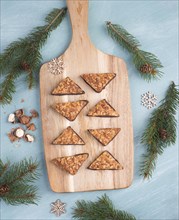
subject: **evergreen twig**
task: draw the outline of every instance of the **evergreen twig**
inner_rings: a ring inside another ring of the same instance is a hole
[[[95,202],[87,201],[87,202],[83,200],[79,201],[76,202],[76,207],[73,208],[73,212],[72,214],[74,219],[83,220],[135,220],[136,218],[132,215],[124,211],[119,210],[115,209],[113,204],[112,202],[106,194],[100,198]]]
[[[7,169],[9,165],[9,163],[8,161],[5,165],[0,159],[0,177],[4,174]]]
[[[38,179],[39,177],[38,169],[38,165],[37,161],[32,161],[32,159],[27,160],[25,159],[21,161],[22,162],[11,164],[9,162],[5,164],[0,159],[0,199],[1,199],[8,204],[14,205],[25,204],[36,204],[36,200],[38,200],[37,191],[37,187],[33,185],[34,181]]]
[[[45,19],[46,25],[34,28],[32,32],[26,37],[22,39],[22,38],[10,44],[4,51],[0,56],[0,75],[3,76],[4,81],[0,83],[0,103],[5,104],[9,104],[12,100],[12,95],[16,90],[15,81],[21,74],[26,73],[26,80],[28,84],[29,90],[33,87],[35,83],[35,74],[38,73],[41,64],[42,58],[40,50],[45,43],[47,39],[51,32],[57,28],[63,19],[67,11],[66,7],[61,9],[53,9],[53,11],[49,13]]]
[[[163,67],[159,59],[153,54],[139,49],[140,45],[141,46],[138,40],[128,32],[121,26],[116,24],[112,24],[111,22],[106,22],[107,29],[110,36],[120,44],[123,48],[127,50],[132,54],[133,58],[133,62],[140,74],[144,79],[149,80],[161,77],[162,73],[159,69]]]
[[[141,167],[140,171],[141,175],[145,178],[149,178],[152,177],[152,174],[155,169],[158,156],[162,154],[165,148],[172,145],[176,142],[176,134],[177,122],[175,118],[176,111],[178,106],[179,106],[179,91],[177,87],[174,82],[172,82],[167,90],[165,98],[161,101],[161,105],[155,110],[153,111],[150,119],[149,120],[147,127],[144,132],[141,139],[141,143],[145,145],[147,149],[147,153],[143,155],[143,162],[141,163]]]

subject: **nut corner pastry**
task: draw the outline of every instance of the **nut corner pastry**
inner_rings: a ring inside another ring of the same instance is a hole
[[[53,108],[60,114],[64,117],[70,121],[74,121],[78,115],[82,110],[88,103],[88,101],[86,100],[77,100],[79,101],[67,102],[57,103],[51,107]]]
[[[87,153],[80,153],[82,154],[77,154],[72,156],[58,157],[50,161],[53,163],[58,167],[63,169],[72,175],[75,175],[78,171],[86,159],[88,158],[89,154]]]
[[[121,129],[119,128],[104,128],[100,129],[88,129],[89,133],[99,142],[104,146],[108,145],[113,139],[117,136]]]
[[[95,92],[99,93],[103,90],[104,90],[107,85],[116,77],[116,74],[114,73],[88,73],[86,74],[82,74],[81,77]]]
[[[51,94],[54,95],[78,95],[86,93],[81,89],[79,85],[74,82],[70,77],[66,77],[65,79],[61,80],[55,89],[54,88]]]
[[[85,143],[81,137],[69,126],[67,128],[63,130],[63,131],[53,142],[54,145],[84,145]]]
[[[105,100],[107,99],[102,99],[104,100],[99,101],[95,106],[90,109],[87,115],[87,116],[96,117],[119,117],[119,115],[117,111]]]
[[[123,168],[123,166],[117,161],[118,160],[114,158],[112,154],[107,151],[102,152],[89,166],[88,169],[95,170],[122,170]]]

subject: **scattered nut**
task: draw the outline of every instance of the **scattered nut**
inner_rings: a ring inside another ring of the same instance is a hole
[[[36,127],[34,123],[30,123],[32,124],[28,124],[26,125],[27,129],[28,130],[35,131],[36,129]]]
[[[20,139],[14,135],[14,130],[13,128],[9,134],[8,132],[8,136],[11,142],[14,142]]]
[[[20,123],[25,125],[29,123],[31,119],[31,117],[29,116],[23,115],[19,117],[19,121]]]
[[[13,123],[15,123],[15,114],[11,113],[8,117],[8,122]]]
[[[16,113],[14,113],[17,118],[22,117],[20,116],[24,115],[24,110],[23,109],[19,109],[14,112]]]
[[[33,136],[30,134],[26,133],[26,130],[35,131],[36,129],[36,127],[34,123],[31,123],[32,118],[35,118],[39,116],[38,112],[35,110],[31,110],[31,116],[25,115],[23,109],[18,109],[13,113],[9,114],[8,118],[8,122],[13,123],[20,123],[21,125],[21,127],[17,127],[12,129],[8,134],[9,140],[12,142],[18,141],[21,139],[23,139],[28,142],[34,142],[34,136]]]
[[[32,118],[36,118],[39,117],[39,113],[34,109],[33,109],[30,111]]]
[[[32,135],[28,134],[25,135],[25,140],[28,142],[34,142],[34,137]]]
[[[20,128],[14,129],[16,130],[12,133],[18,138],[22,138],[23,137],[25,132],[24,131],[23,129],[19,127]]]

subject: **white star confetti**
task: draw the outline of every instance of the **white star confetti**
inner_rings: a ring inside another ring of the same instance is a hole
[[[156,106],[157,97],[155,95],[148,91],[149,92],[144,93],[146,94],[141,95],[141,104],[148,109],[150,109]]]
[[[66,204],[61,202],[59,199],[55,201],[56,202],[51,203],[51,208],[50,212],[53,213],[58,217],[62,214],[66,212],[65,208]]]
[[[64,72],[64,64],[63,59],[61,56],[60,58],[56,58],[52,60],[48,63],[48,71],[53,74],[56,75],[58,75]]]

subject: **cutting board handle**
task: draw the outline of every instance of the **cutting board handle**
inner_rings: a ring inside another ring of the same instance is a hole
[[[88,0],[67,0],[68,11],[69,11],[71,23],[72,25],[72,42],[77,40],[79,43],[79,39],[81,40],[85,39],[85,42],[89,40],[90,43],[90,40],[88,36]]]

